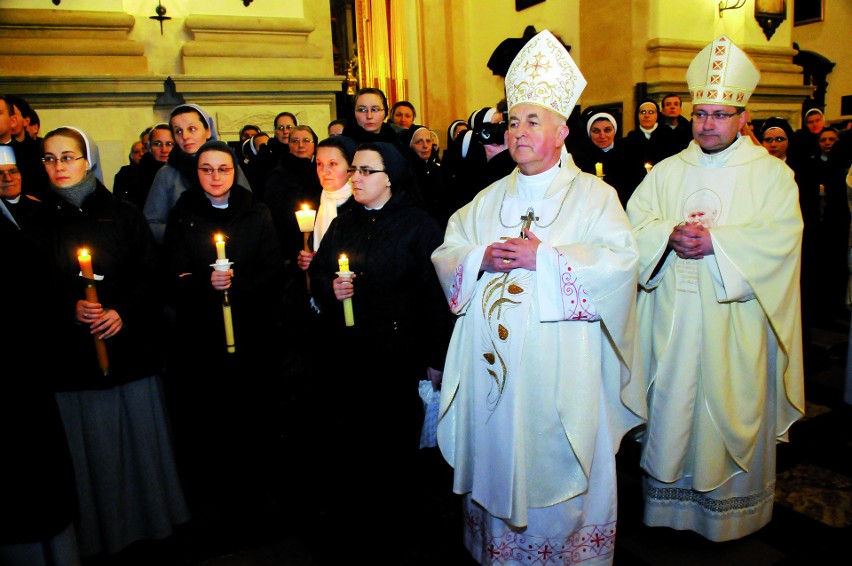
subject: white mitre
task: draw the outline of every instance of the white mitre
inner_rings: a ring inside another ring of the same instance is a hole
[[[743,50],[736,45],[727,37],[722,35],[707,46],[693,59],[686,73],[687,84],[692,97],[692,105],[709,104],[744,107],[752,94],[760,78],[760,72],[754,63]]]
[[[553,36],[548,30],[544,30],[529,40],[514,59],[507,73],[505,81],[507,106],[510,111],[513,106],[520,104],[534,104],[548,109],[558,114],[567,120],[587,83],[577,66],[562,43]]]

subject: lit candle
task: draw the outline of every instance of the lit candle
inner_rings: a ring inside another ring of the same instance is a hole
[[[603,169],[603,165],[601,162],[597,162],[595,165],[596,176],[598,177],[602,177],[604,176]]]
[[[316,212],[315,210],[310,209],[309,204],[303,204],[301,209],[295,212],[300,231],[304,233],[312,232],[315,224]]]
[[[646,162],[644,165],[645,171],[646,169],[646,174],[650,173],[651,169],[652,169],[652,165],[650,162]]]
[[[78,253],[78,260],[82,274],[83,278],[90,280],[94,280],[94,277],[92,265],[92,258],[88,251],[89,250],[85,248],[81,248]]]
[[[227,291],[223,291],[223,313],[225,332],[227,353],[235,353],[235,343],[231,307]]]
[[[348,327],[354,326],[354,315],[352,301],[351,297],[342,301],[343,305],[345,325]],[[341,254],[338,261],[340,271],[339,271],[338,275],[343,278],[349,279],[352,274],[350,271],[348,258],[345,254]]]
[[[217,260],[226,260],[227,258],[225,247],[225,243],[222,234],[218,233],[215,236],[215,243],[217,255]]]
[[[93,303],[98,303],[97,292],[94,283],[94,275],[92,265],[92,257],[86,248],[83,248],[78,251],[78,261],[80,266],[82,277],[86,280],[85,295],[87,301]],[[105,342],[95,335],[94,342],[99,366],[105,376],[109,373],[109,366],[108,355]]]

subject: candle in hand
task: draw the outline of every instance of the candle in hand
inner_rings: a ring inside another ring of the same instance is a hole
[[[218,233],[215,236],[215,243],[217,254],[217,260],[226,260],[227,258],[224,240],[222,234]]]
[[[82,277],[86,280],[85,294],[86,300],[91,303],[99,303],[94,281],[94,275],[92,265],[92,257],[86,248],[83,248],[78,251],[78,260],[81,270]],[[109,373],[109,363],[106,345],[98,336],[94,336],[94,343],[99,366],[105,376]]]
[[[595,171],[596,176],[601,177],[603,177],[604,173],[603,172],[603,165],[600,161],[595,164]]]
[[[316,215],[316,211],[311,209],[308,204],[303,204],[301,209],[295,212],[300,231],[304,233],[312,232],[313,231]]]
[[[652,164],[650,162],[646,162],[644,165],[645,171],[646,169],[646,174],[650,172],[652,168]]]
[[[349,327],[354,326],[354,315],[352,301],[351,297],[342,301],[343,305],[345,326]],[[340,271],[339,276],[349,279],[351,275],[348,258],[345,254],[341,254],[338,261]]]

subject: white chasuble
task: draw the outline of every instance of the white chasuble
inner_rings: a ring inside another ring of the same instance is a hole
[[[458,315],[444,370],[438,438],[443,455],[454,468],[454,491],[467,494],[490,514],[516,527],[527,526],[527,508],[543,508],[566,501],[587,492],[593,458],[614,458],[614,453],[594,454],[598,434],[610,435],[607,445],[617,447],[624,433],[644,420],[645,396],[635,374],[639,365],[634,356],[637,251],[629,225],[614,190],[593,176],[581,174],[565,152],[551,183],[539,188],[518,181],[518,170],[490,186],[450,218],[444,243],[431,255],[452,311]],[[531,208],[537,218],[529,228],[542,243],[538,246],[536,272],[518,268],[506,274],[479,272],[486,247],[502,238],[518,238],[522,221]]]
[[[799,275],[802,222],[798,204],[798,191],[789,168],[744,137],[722,152],[707,156],[694,141],[686,150],[656,165],[627,203],[641,253],[639,310],[641,347],[649,398],[649,424],[643,440],[642,466],[652,477],[667,483],[690,477],[693,490],[713,491],[737,474],[750,472],[763,426],[772,428],[769,438],[785,439],[790,425],[804,413],[799,296]],[[699,260],[682,260],[666,247],[673,227],[681,222],[700,222],[709,228],[715,253]],[[774,391],[778,392],[767,414],[767,398]]]

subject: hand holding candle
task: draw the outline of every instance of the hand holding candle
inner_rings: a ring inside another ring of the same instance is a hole
[[[81,270],[81,275],[86,281],[85,293],[86,301],[93,303],[99,303],[95,286],[94,272],[92,266],[92,257],[85,247],[78,252],[78,260]],[[109,364],[108,355],[105,342],[97,336],[94,336],[94,342],[99,366],[105,376],[109,373]]]
[[[304,243],[304,251],[310,253],[311,251],[309,243],[310,236],[314,228],[316,216],[316,210],[310,209],[309,204],[302,204],[302,209],[295,212],[300,231],[303,233]],[[310,278],[308,272],[305,273],[307,290],[310,295],[311,290],[310,285]]]
[[[226,347],[228,353],[235,353],[235,345],[233,323],[231,309],[231,304],[226,288],[223,292],[223,301],[222,305],[224,326],[225,330]],[[219,232],[214,237],[217,255],[217,261],[212,265],[216,271],[230,271],[232,263],[227,259],[225,248],[224,237]]]
[[[342,300],[344,312],[345,325],[348,327],[354,326],[354,315],[352,301],[351,297]],[[338,261],[340,271],[337,273],[342,279],[350,280],[353,274],[350,270],[348,257],[344,254],[341,254]]]

